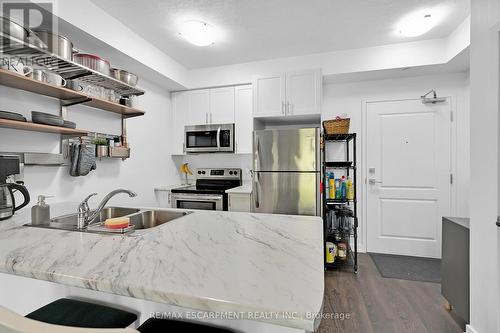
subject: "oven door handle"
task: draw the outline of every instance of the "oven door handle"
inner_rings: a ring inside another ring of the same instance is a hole
[[[217,139],[216,137],[217,143],[217,147],[219,151],[221,147],[220,146],[220,139],[221,127],[218,127],[217,132]]]
[[[180,200],[199,201],[218,201],[223,200],[223,196],[221,195],[204,196],[202,195],[184,195],[172,194],[172,200]]]

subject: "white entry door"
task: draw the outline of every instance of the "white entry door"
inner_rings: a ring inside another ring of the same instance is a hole
[[[451,107],[449,102],[423,105],[420,100],[368,102],[366,111],[367,127],[366,147],[367,157],[367,213],[366,217],[367,233],[367,248],[369,252],[440,258],[441,254],[441,217],[450,214],[450,147]]]

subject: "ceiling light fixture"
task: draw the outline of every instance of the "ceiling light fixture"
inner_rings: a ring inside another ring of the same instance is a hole
[[[420,36],[428,32],[435,27],[438,22],[436,15],[431,14],[430,11],[420,11],[411,14],[402,19],[399,23],[397,27],[397,32],[401,35],[407,37],[415,37]]]
[[[179,33],[182,38],[191,43],[197,46],[206,46],[214,44],[216,39],[216,35],[214,27],[205,22],[194,20],[189,21],[185,21],[182,25]]]

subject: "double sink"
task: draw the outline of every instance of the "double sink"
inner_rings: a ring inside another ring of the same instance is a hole
[[[134,208],[114,207],[105,207],[95,219],[91,221],[86,229],[77,229],[77,214],[69,214],[51,219],[48,224],[32,225],[34,224],[26,224],[26,226],[75,231],[103,233],[116,233],[103,227],[103,222],[110,218],[127,217],[130,219],[130,225],[134,226],[128,230],[120,233],[129,233],[135,230],[150,229],[190,214],[193,211],[176,211],[154,210],[146,210]]]

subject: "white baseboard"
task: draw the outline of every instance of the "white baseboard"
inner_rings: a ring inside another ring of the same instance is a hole
[[[466,333],[478,333],[472,326],[468,325],[466,325]]]

